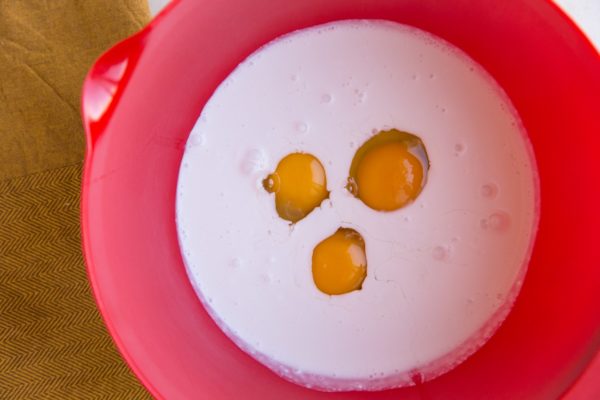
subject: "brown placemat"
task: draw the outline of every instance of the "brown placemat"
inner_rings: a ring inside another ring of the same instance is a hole
[[[72,0],[0,0],[0,399],[138,399],[150,398],[122,361],[105,329],[92,298],[81,253],[79,215],[79,200],[84,138],[79,112],[80,94],[83,78],[92,61],[114,43],[140,29],[149,17],[146,0],[105,1],[101,0],[76,1]]]

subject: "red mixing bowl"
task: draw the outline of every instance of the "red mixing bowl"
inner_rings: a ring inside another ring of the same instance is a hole
[[[88,270],[96,299],[110,331],[127,362],[154,396],[167,399],[478,399],[548,399],[560,397],[573,383],[600,346],[600,56],[580,31],[553,3],[545,0],[498,1],[494,0],[293,0],[277,2],[268,0],[180,0],[171,5],[140,33],[112,48],[95,63],[84,84],[83,113],[88,142],[82,198],[83,241]],[[386,19],[416,26],[441,37],[464,50],[490,72],[510,96],[527,129],[536,154],[541,182],[541,215],[540,228],[527,277],[513,311],[494,337],[479,351],[454,370],[434,380],[408,388],[372,393],[326,393],[309,390],[285,381],[238,349],[209,318],[191,287],[180,256],[175,227],[175,194],[180,161],[188,134],[213,91],[237,64],[260,46],[289,31],[342,19]]]

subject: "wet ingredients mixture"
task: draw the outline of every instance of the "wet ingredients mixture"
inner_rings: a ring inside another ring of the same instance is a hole
[[[341,21],[292,33],[261,47],[234,70],[211,96],[189,138],[181,166],[177,190],[177,228],[184,262],[197,295],[218,325],[239,347],[283,377],[304,386],[324,390],[380,390],[428,380],[450,370],[485,343],[507,315],[520,288],[527,266],[538,220],[537,178],[534,158],[518,116],[502,89],[478,64],[452,45],[419,29],[384,21]]]

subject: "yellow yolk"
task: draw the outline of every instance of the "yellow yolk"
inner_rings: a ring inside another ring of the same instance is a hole
[[[367,273],[367,263],[364,240],[358,232],[349,228],[339,228],[335,233],[322,241],[313,249],[312,264],[313,279],[318,289],[328,295],[338,295],[361,289],[362,285]]]
[[[320,161],[312,155],[303,153],[292,153],[283,158],[279,163],[275,171],[264,179],[263,186],[269,193],[275,193],[275,201],[277,213],[280,217],[293,223],[300,220],[321,204],[323,200],[327,198],[329,194],[327,190],[326,173]]]
[[[423,188],[429,161],[424,162],[414,154],[419,154],[427,160],[427,155],[422,142],[419,138],[413,135],[393,129],[394,130],[380,132],[360,147],[357,151],[352,163],[347,187],[354,196],[358,198],[371,208],[378,211],[392,211],[403,207],[417,198]]]
[[[410,153],[403,143],[389,143],[375,148],[367,153],[357,168],[356,181],[358,188],[358,196],[367,206],[380,211],[391,211],[402,207],[416,198],[421,189],[423,177],[423,170],[418,159]]]

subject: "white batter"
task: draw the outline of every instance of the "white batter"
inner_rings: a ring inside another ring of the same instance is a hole
[[[303,385],[327,390],[378,389],[412,384],[414,378],[428,380],[456,366],[489,338],[508,312],[522,283],[537,225],[537,177],[531,150],[518,118],[506,96],[486,72],[463,53],[442,40],[416,29],[384,21],[344,21],[293,33],[264,46],[242,63],[221,85],[209,101],[190,136],[182,162],[177,193],[177,223],[182,253],[191,281],[208,311],[231,339],[278,374]],[[431,164],[425,188],[413,204],[391,213],[373,211],[344,189],[355,150],[375,132],[393,127],[419,136],[425,144]],[[312,153],[325,167],[331,198],[292,227],[276,214],[273,198],[260,183],[284,156],[297,151]],[[338,296],[326,296],[315,287],[311,273],[311,257],[314,246],[342,226],[355,228],[365,239],[369,270],[361,290]]]

